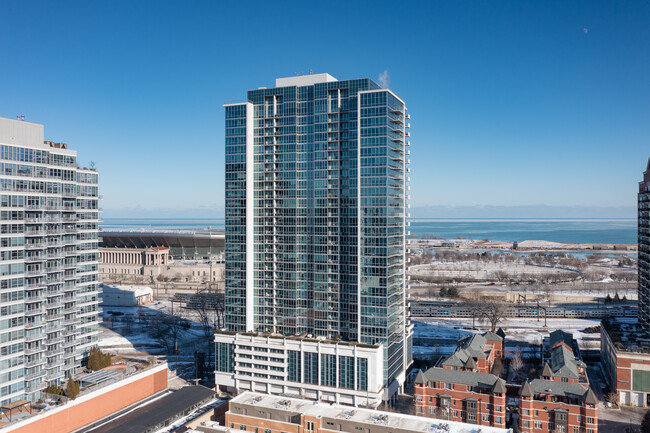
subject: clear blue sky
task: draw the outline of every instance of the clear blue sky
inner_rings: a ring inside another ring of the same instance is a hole
[[[650,153],[650,3],[643,1],[513,1],[341,2],[63,1],[59,2],[7,1],[0,2],[1,83],[0,116],[26,115],[27,120],[45,124],[46,138],[65,142],[78,151],[81,165],[93,159],[100,171],[105,216],[222,216],[223,202],[223,102],[244,100],[247,89],[273,85],[275,78],[301,72],[327,72],[340,79],[377,76],[388,70],[391,88],[406,101],[412,117],[412,205],[473,206],[477,205],[635,206],[636,190]]]

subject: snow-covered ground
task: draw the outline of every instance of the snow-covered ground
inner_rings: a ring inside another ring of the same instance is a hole
[[[525,352],[536,350],[542,342],[552,331],[559,329],[572,333],[582,349],[596,349],[600,344],[600,334],[596,333],[587,334],[579,331],[599,325],[599,319],[547,319],[547,328],[544,328],[544,320],[532,318],[509,318],[502,321],[499,325],[506,332],[506,347],[511,351],[518,347]],[[414,357],[430,358],[450,354],[455,349],[457,340],[472,333],[481,333],[490,329],[484,322],[476,321],[476,329],[472,331],[472,319],[422,318],[413,319],[414,327]]]

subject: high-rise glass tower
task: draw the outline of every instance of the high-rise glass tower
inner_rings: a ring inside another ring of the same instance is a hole
[[[61,143],[43,142],[43,125],[23,121],[0,118],[0,307],[2,312],[0,320],[0,400],[2,404],[20,399],[36,400],[47,385],[60,385],[67,375],[74,372],[98,337],[98,176],[96,170],[77,167],[76,153]]]
[[[409,127],[405,104],[398,96],[367,78],[339,81],[326,73],[277,79],[276,87],[249,90],[246,103],[225,105],[226,127],[226,326],[230,331],[275,332],[286,336],[303,335],[384,346],[384,386],[403,375],[410,364],[412,327],[408,319],[405,270],[405,253],[407,226]]]
[[[643,179],[639,186],[638,203],[638,320],[645,332],[650,336],[650,158]]]

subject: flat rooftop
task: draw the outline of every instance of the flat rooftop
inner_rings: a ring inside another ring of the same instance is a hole
[[[606,331],[617,351],[647,354],[650,354],[650,336],[646,335],[638,323],[636,319],[629,320],[626,318],[611,318],[602,320],[601,324],[602,328]]]
[[[188,386],[173,392],[169,392],[161,397],[155,397],[144,402],[137,403],[135,408],[127,408],[122,414],[118,414],[114,419],[99,425],[81,429],[85,433],[107,433],[111,432],[130,433],[141,433],[156,430],[162,427],[172,420],[180,418],[200,406],[208,403],[216,398],[216,392],[203,386]]]
[[[231,409],[233,404],[253,405],[257,407],[286,411],[315,417],[381,426],[411,432],[443,433],[477,433],[480,428],[480,433],[502,433],[509,432],[513,430],[493,427],[455,422],[411,415],[373,410],[306,400],[269,395],[251,392],[244,392],[230,401]]]

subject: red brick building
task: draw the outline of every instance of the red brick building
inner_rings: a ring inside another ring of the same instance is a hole
[[[450,356],[442,361],[439,366],[445,369],[474,371],[482,373],[490,373],[492,369],[495,359],[503,357],[503,338],[495,333],[489,332],[481,334],[475,334],[466,337],[460,340],[456,349]]]
[[[597,400],[592,390],[578,383],[541,379],[536,379],[524,384],[520,391],[519,416],[519,433],[543,433],[547,432],[568,433],[598,433]]]
[[[425,372],[419,371],[415,381],[415,397],[414,402],[416,415],[487,426],[500,427],[505,427],[505,416],[506,392],[505,381],[492,374],[477,372],[477,367],[469,369],[474,358],[470,357],[461,371],[448,368],[431,368]]]
[[[575,357],[572,351],[563,344],[559,344],[552,349],[551,353],[550,362],[545,365],[541,374],[541,378],[546,380],[573,383],[578,383],[587,388],[590,386],[586,372],[586,364]]]
[[[612,391],[616,393],[619,404],[643,407],[650,407],[650,342],[645,336],[641,327],[638,323],[621,323],[611,320],[602,320],[601,325],[601,363]]]

